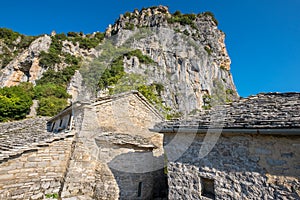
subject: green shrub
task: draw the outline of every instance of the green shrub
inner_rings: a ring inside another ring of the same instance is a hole
[[[57,64],[61,63],[61,59],[60,57],[62,49],[62,43],[61,39],[65,38],[67,37],[63,34],[58,34],[56,35],[51,37],[52,42],[49,48],[48,53],[44,51],[41,52],[39,58],[40,56],[40,62],[39,62],[41,66],[49,68],[52,68]]]
[[[105,35],[105,33],[97,32],[96,32],[94,36],[94,38],[100,42],[104,39]]]
[[[140,63],[147,64],[155,63],[151,58],[145,55],[144,56],[140,50],[133,50],[120,56],[112,62],[111,66],[110,67],[105,69],[104,71],[101,75],[100,79],[98,83],[99,88],[102,89],[106,88],[109,86],[114,85],[126,74],[124,70],[124,64],[123,62],[124,56],[129,57],[135,56],[139,59]]]
[[[130,23],[131,22],[126,22],[124,29],[131,30],[133,31],[134,29],[134,24]]]
[[[64,55],[65,59],[64,57],[64,62],[70,65],[79,65],[81,61],[81,58],[79,57],[77,57],[68,53],[65,53]]]
[[[46,194],[45,197],[47,198],[58,199],[59,197],[60,196],[56,193],[52,194]]]
[[[39,100],[38,115],[47,116],[52,116],[56,114],[60,111],[67,106],[67,99],[71,97],[66,91],[66,88],[70,80],[74,74],[76,69],[78,69],[78,66],[71,66],[57,72],[53,70],[49,70],[44,73],[42,78],[37,81],[37,85],[34,89],[35,98]]]
[[[67,86],[71,79],[77,69],[79,69],[79,66],[75,65],[72,65],[72,66],[64,68],[63,70],[57,72],[51,69],[47,70],[43,75],[37,82],[37,85],[47,84],[50,83],[58,85],[65,87],[67,87]]]
[[[20,42],[17,46],[21,49],[24,49],[29,47],[32,42],[36,39],[37,39],[38,36],[25,36],[23,34]]]
[[[49,84],[37,85],[34,89],[35,98],[40,99],[44,97],[51,97],[51,96],[59,98],[65,98],[65,99],[70,97],[71,96],[67,93],[65,88],[61,86],[51,83],[47,83]]]
[[[75,32],[68,32],[67,35],[69,37],[77,37],[79,35]]]
[[[115,85],[121,77],[122,78],[125,74],[125,73],[123,65],[123,56],[121,56],[114,60],[109,68],[106,68],[102,74],[98,84],[101,90],[102,89],[109,87],[107,86]]]
[[[153,84],[151,85],[143,85],[137,88],[138,91],[146,97],[149,101],[150,102],[153,104],[160,105],[162,104],[162,100],[161,99],[158,95],[156,90],[156,86]]]
[[[181,16],[182,15],[180,11],[178,10],[174,12],[173,15],[176,16]]]
[[[18,86],[9,87],[5,87],[0,89],[0,121],[17,120],[25,118],[28,113],[29,113],[32,102],[33,93],[32,90],[32,84],[25,83]]]
[[[64,109],[68,104],[67,100],[51,96],[52,97],[42,97],[39,101],[39,107],[37,111],[37,114],[43,116],[53,116],[55,115]]]
[[[67,40],[72,41],[74,45],[78,42],[79,43],[79,47],[85,49],[89,49],[97,47],[100,42],[104,39],[105,34],[103,33],[98,32],[93,35],[88,35],[85,37],[81,36],[84,34],[82,33],[68,32],[68,36]]]
[[[143,54],[139,49],[135,49],[137,50],[134,50],[124,54],[124,56],[129,57],[131,57],[136,56],[139,60],[140,63],[147,64],[151,64],[155,63],[149,56],[145,55],[143,55]]]
[[[58,64],[62,61],[61,60],[58,53],[55,51],[51,49],[50,48],[48,53],[44,51],[41,52],[39,58],[40,56],[40,59],[39,64],[44,67],[48,68],[52,68],[56,65],[54,64]]]
[[[62,40],[60,39],[62,35],[61,34],[57,34],[57,35],[51,37],[52,42],[51,43],[49,50],[50,51],[52,51],[58,54],[60,54],[62,49]]]
[[[176,11],[171,17],[172,18],[168,18],[168,23],[180,23],[182,25],[189,25],[193,28],[196,28],[196,26],[194,22],[195,18],[196,20],[196,15],[194,14],[181,14],[181,12],[180,11]]]
[[[0,38],[4,40],[4,43],[8,45],[10,47],[12,46],[14,41],[19,37],[22,35],[18,33],[13,31],[10,29],[4,28],[0,28]]]
[[[68,39],[66,35],[63,33],[59,33],[61,34],[57,34],[54,36],[55,40],[63,41]]]

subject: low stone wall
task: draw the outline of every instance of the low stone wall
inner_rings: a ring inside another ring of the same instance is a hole
[[[43,199],[46,194],[59,194],[61,189],[61,185],[64,179],[72,149],[73,135],[72,137],[66,138],[47,144],[41,145],[37,148],[29,150],[0,164],[0,199],[6,200],[15,199],[23,199],[21,200],[30,199]]]
[[[193,142],[185,153],[180,158],[175,161],[169,161],[168,167],[169,199],[300,199],[300,137],[292,136],[288,137],[278,136],[248,135],[231,135],[221,136],[211,152],[205,158],[199,158],[199,151],[204,142],[204,135],[197,134]],[[174,145],[168,145],[167,154],[170,158],[172,153],[184,148],[179,144]],[[164,144],[168,144],[174,138],[174,134],[165,134]],[[183,138],[194,137],[194,134],[186,134],[181,133]]]

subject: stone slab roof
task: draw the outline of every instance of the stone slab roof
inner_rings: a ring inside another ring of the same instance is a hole
[[[46,117],[38,117],[40,118],[35,118],[18,121],[6,123],[0,123],[0,163],[4,162],[8,160],[19,156],[26,152],[36,151],[39,148],[46,146],[55,141],[61,140],[67,137],[73,136],[73,133],[66,133],[54,134],[46,131],[46,121],[50,118]]]
[[[201,113],[190,117],[186,120],[178,121],[169,121],[158,124],[155,128],[156,130],[161,129],[161,130],[171,128],[195,128],[199,129],[218,128],[222,127],[224,129],[291,129],[300,128],[300,93],[262,93],[257,95],[246,98],[242,98],[229,104],[215,108],[210,111]]]

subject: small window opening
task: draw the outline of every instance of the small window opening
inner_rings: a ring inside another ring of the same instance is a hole
[[[52,126],[50,132],[52,132],[53,131],[55,126],[55,122],[51,124],[53,125]]]
[[[143,183],[141,182],[139,182],[138,189],[138,197],[141,197],[142,195],[142,187]]]
[[[69,115],[68,126],[69,129],[71,126],[72,115]]]
[[[213,199],[215,199],[214,181],[213,179],[203,178],[201,178],[201,184],[202,188],[201,195],[208,198]]]
[[[63,120],[61,118],[60,122],[59,127],[61,127]]]

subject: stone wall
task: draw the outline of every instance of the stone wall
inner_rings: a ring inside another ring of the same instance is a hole
[[[300,137],[296,136],[284,137],[284,136],[250,135],[243,134],[237,135],[224,135],[220,137],[216,145],[208,155],[203,158],[199,158],[199,151],[203,143],[205,134],[197,134],[193,142],[185,153],[180,158],[175,161],[170,161],[168,164],[169,199],[300,199],[300,161],[299,157],[300,149]],[[172,153],[180,151],[184,147],[179,144],[174,145],[168,145],[167,153],[168,157],[173,157]],[[174,134],[165,134],[164,145],[168,144],[174,138]],[[194,137],[193,134],[178,133],[184,138]]]
[[[105,129],[104,130],[123,132],[130,132],[134,134],[141,134],[147,136],[154,134],[147,129],[154,126],[156,123],[161,122],[162,118],[150,105],[137,94],[129,93],[130,94],[115,97],[110,99],[100,101],[95,104],[98,117],[99,126]]]
[[[11,199],[43,199],[46,194],[59,194],[61,189],[61,185],[64,179],[72,149],[73,136],[43,145],[41,145],[35,149],[29,150],[20,155],[11,158],[0,164],[0,199],[10,200]]]

